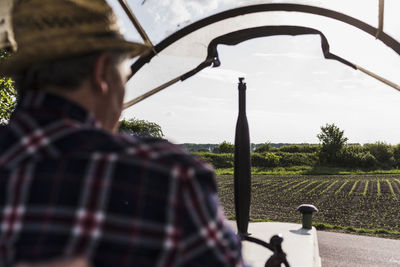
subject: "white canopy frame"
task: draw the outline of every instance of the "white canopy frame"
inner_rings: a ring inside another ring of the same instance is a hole
[[[379,0],[378,28],[376,28],[360,20],[336,11],[314,6],[297,4],[286,4],[282,3],[278,4],[263,4],[247,6],[233,9],[216,14],[191,24],[169,36],[155,46],[152,45],[144,30],[136,20],[132,12],[126,7],[123,9],[132,15],[128,15],[145,42],[151,45],[153,52],[140,58],[132,65],[132,70],[134,74],[153,58],[157,54],[185,36],[211,24],[230,18],[247,14],[262,12],[272,12],[276,11],[297,12],[319,15],[340,21],[357,28],[375,37],[377,41],[381,41],[398,54],[400,55],[400,43],[395,39],[384,32],[384,0]],[[129,101],[124,104],[125,109],[130,107],[136,104],[179,81],[183,81],[206,67],[211,66],[217,67],[219,60],[215,55],[208,53],[207,58],[199,65],[195,68],[164,83],[134,99]],[[393,82],[361,66],[351,63],[352,67],[400,91],[400,86]],[[122,5],[126,5],[123,0],[118,0]],[[210,42],[208,50],[212,49]]]

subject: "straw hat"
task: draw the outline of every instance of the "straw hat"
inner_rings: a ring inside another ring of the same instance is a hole
[[[97,51],[110,50],[121,50],[130,52],[131,57],[139,56],[147,52],[149,48],[143,44],[126,41],[123,37],[118,19],[109,5],[103,0],[16,0],[12,12],[12,23],[15,39],[17,43],[17,52],[0,63],[0,73],[4,75],[12,75],[32,65],[39,63]]]
[[[12,5],[12,0],[1,0],[0,3],[0,49],[5,49],[9,51],[15,51],[16,45],[11,28],[11,23],[10,12]]]

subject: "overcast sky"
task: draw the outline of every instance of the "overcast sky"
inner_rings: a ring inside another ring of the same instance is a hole
[[[317,135],[321,126],[327,123],[334,123],[344,130],[351,143],[362,143],[384,141],[393,144],[400,143],[400,92],[338,62],[324,59],[321,52],[320,41],[318,36],[284,37],[271,37],[249,41],[233,47],[220,47],[219,52],[222,63],[221,67],[205,69],[196,76],[168,88],[164,91],[126,110],[123,115],[125,118],[134,117],[158,123],[169,140],[178,143],[188,142],[199,143],[219,143],[225,141],[234,142],[234,131],[237,115],[237,87],[238,77],[245,77],[247,84],[247,113],[250,130],[251,142],[318,143]],[[149,19],[139,12],[145,9],[157,23],[172,23],[178,27],[196,17],[201,17],[205,12],[231,1],[224,0],[182,1],[157,1],[161,3],[156,10],[152,0],[146,0],[147,7],[139,7],[136,0],[137,16],[143,21]],[[159,31],[159,41],[169,33],[159,28],[152,32],[155,40]],[[386,72],[391,77],[395,77],[393,67],[389,61]],[[132,39],[138,38],[130,28],[126,26],[128,35]],[[138,84],[128,84],[128,91],[134,91]],[[389,58],[400,61],[397,55]],[[162,10],[160,6],[169,10]],[[367,51],[368,47],[361,47]]]

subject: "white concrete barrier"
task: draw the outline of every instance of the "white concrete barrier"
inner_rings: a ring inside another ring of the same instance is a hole
[[[314,227],[309,230],[302,228],[301,224],[269,222],[257,222],[255,223],[250,223],[248,231],[252,236],[267,242],[269,243],[271,236],[278,234],[282,234],[283,239],[282,248],[287,255],[287,259],[291,267],[321,267],[321,260],[319,254],[317,235],[316,229]],[[254,267],[263,267],[268,259],[273,254],[270,250],[254,243],[243,241],[243,256],[246,263],[251,265]],[[236,222],[230,221],[232,226],[236,231]]]

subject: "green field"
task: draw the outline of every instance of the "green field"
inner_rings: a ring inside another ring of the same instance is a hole
[[[320,211],[314,215],[313,221],[327,224],[366,229],[384,229],[395,232],[400,232],[400,174],[388,175],[349,175],[305,176],[252,175],[252,200],[250,216],[253,219],[265,219],[284,222],[297,222],[301,221],[301,215],[295,210],[299,205],[305,203],[315,205]],[[217,179],[220,199],[228,217],[234,216],[233,179],[233,175],[219,175]]]

